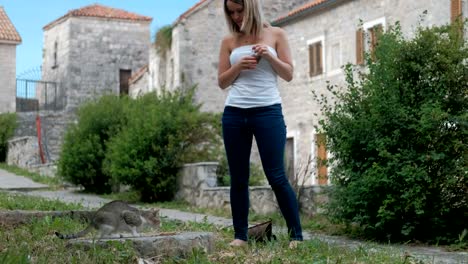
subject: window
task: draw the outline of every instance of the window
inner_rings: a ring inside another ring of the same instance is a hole
[[[322,74],[323,72],[324,65],[323,64],[323,45],[322,41],[318,41],[308,45],[309,49],[309,76],[312,77]]]
[[[325,64],[324,56],[325,52],[324,47],[324,36],[320,36],[313,39],[307,41],[307,45],[309,53],[309,76],[312,77],[318,76],[324,73],[325,69],[325,67],[324,62]]]
[[[55,41],[54,46],[53,61],[52,69],[54,69],[58,67],[57,57],[58,47],[58,43],[59,42]]]
[[[359,65],[363,65],[365,62],[365,53],[368,52],[370,53],[372,58],[374,59],[375,53],[374,55],[375,48],[378,43],[378,39],[380,34],[385,30],[385,18],[381,18],[370,22],[364,23],[363,27],[356,31],[356,63]]]

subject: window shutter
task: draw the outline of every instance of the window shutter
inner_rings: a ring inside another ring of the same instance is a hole
[[[459,18],[461,18],[462,12],[462,0],[451,0],[451,21],[454,22]]]
[[[311,77],[319,75],[323,73],[323,68],[322,47],[322,42],[315,42],[317,43],[310,44],[309,47],[309,63],[310,67],[309,76]]]
[[[365,64],[364,63],[364,33],[362,29],[358,29],[356,32],[356,64],[361,65]]]
[[[310,77],[314,76],[315,69],[314,68],[314,45],[312,44],[310,45],[309,46],[309,75]]]
[[[318,42],[317,44],[316,42],[316,75],[322,74],[323,72],[323,66],[322,49],[322,42]]]

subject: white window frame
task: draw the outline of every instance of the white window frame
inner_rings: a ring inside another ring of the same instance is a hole
[[[309,49],[309,46],[316,43],[321,42],[322,46],[322,70],[323,68],[322,74],[321,74],[311,77],[309,73],[310,69],[310,63],[309,59],[308,59],[308,70],[307,75],[310,81],[313,81],[321,79],[325,76],[326,76],[327,70],[327,60],[325,56],[326,54],[325,37],[326,36],[323,35],[310,39],[306,41],[307,47],[307,52],[309,53]],[[310,55],[308,53],[308,57],[309,58]]]
[[[369,52],[370,50],[369,44],[370,42],[369,29],[370,29],[380,24],[382,25],[382,28],[384,32],[387,30],[386,19],[385,17],[380,17],[380,18],[369,21],[364,23],[362,29],[363,27],[364,35],[364,44],[363,42],[365,52]]]

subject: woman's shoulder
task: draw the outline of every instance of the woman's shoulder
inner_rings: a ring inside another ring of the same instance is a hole
[[[272,34],[276,36],[284,36],[286,34],[284,29],[283,29],[279,27],[274,26],[270,26],[267,28],[271,33]]]
[[[222,45],[230,50],[232,50],[233,47],[235,43],[236,39],[236,38],[233,34],[229,34],[225,36],[224,36],[222,40]]]

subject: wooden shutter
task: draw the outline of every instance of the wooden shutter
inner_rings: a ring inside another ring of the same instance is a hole
[[[322,48],[322,42],[317,42],[315,46],[316,46],[316,75],[319,75],[323,73],[323,65]]]
[[[461,18],[462,14],[462,0],[451,0],[451,21],[454,22],[459,18]]]
[[[361,65],[365,64],[364,63],[364,32],[362,29],[358,29],[356,32],[356,64]]]
[[[317,181],[319,185],[324,185],[328,184],[328,177],[327,158],[326,139],[326,135],[324,134],[317,134],[316,136],[317,152]]]
[[[310,44],[309,47],[309,66],[310,64],[309,76],[311,77],[319,75],[323,73],[322,42],[315,42],[317,43]]]
[[[314,45],[309,45],[309,75],[310,77],[314,76],[315,71],[314,58]]]

